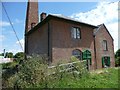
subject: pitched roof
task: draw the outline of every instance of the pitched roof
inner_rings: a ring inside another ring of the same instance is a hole
[[[95,36],[100,29],[102,25],[106,28],[106,30],[112,39],[115,40],[113,38],[104,24],[101,24],[97,26],[86,23],[79,21],[69,17],[59,14],[49,14],[44,20],[40,22],[33,28],[28,32],[24,35],[29,34],[35,31],[42,25],[51,19],[53,19],[53,18],[65,20],[78,23],[86,25],[93,27],[94,27],[94,34]]]
[[[99,27],[95,29],[94,34],[95,36],[99,30],[102,30],[100,29],[103,25],[104,26],[106,30],[112,39],[113,40],[114,40],[110,33],[106,27],[104,23],[97,26]]]
[[[50,14],[47,16],[52,16],[58,18],[68,20],[76,22],[83,24],[85,24],[93,27],[97,27],[97,26],[83,22],[77,20],[73,18],[65,16],[61,14]]]
[[[37,29],[42,25],[48,21],[49,20],[54,18],[64,20],[73,22],[86,25],[90,26],[94,28],[97,28],[97,26],[86,23],[76,20],[72,18],[68,17],[58,14],[49,14],[43,21],[39,22],[36,26],[26,33],[26,34],[30,34],[31,33]]]

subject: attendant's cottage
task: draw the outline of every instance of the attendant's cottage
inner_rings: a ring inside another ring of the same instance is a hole
[[[113,39],[109,32],[104,24],[103,24],[96,26],[88,24],[83,22],[77,21],[73,19],[60,15],[55,15],[51,14],[41,13],[40,17],[40,21],[39,23],[38,14],[38,2],[28,2],[27,9],[26,21],[25,34],[25,51],[26,55],[30,55],[35,54],[44,55],[44,54],[48,56],[49,60],[49,62],[53,63],[57,63],[60,60],[66,60],[64,61],[70,60],[71,56],[75,56],[80,60],[84,60],[89,59],[90,61],[90,65],[91,69],[96,69],[104,67],[113,67],[115,66],[114,53],[114,48]]]

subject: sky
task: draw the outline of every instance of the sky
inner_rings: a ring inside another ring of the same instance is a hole
[[[104,23],[112,36],[114,40],[114,46],[115,52],[118,48],[118,1],[116,0],[103,0],[105,1],[91,2],[39,2],[39,15],[40,17],[40,13],[45,12],[48,14],[62,14],[62,15],[70,17],[80,21],[94,25],[98,25]],[[23,47],[24,49],[24,32],[25,28],[26,10],[27,2],[1,2],[3,3],[10,18],[13,26],[18,36]],[[6,51],[7,52],[13,52],[14,54],[18,52],[21,52],[22,50],[13,31],[8,19],[5,12],[3,8],[1,8],[2,16],[2,21],[0,18],[0,27],[2,27],[2,29],[0,29],[0,44],[1,42],[0,49],[0,53],[2,53],[4,48]],[[0,2],[0,7],[2,7],[2,5]]]

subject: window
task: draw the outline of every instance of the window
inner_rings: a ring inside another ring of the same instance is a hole
[[[107,45],[107,41],[105,40],[103,40],[103,50],[107,51],[108,50]]]
[[[77,49],[72,51],[72,55],[81,60],[82,60],[82,52],[79,50]]]
[[[71,34],[72,38],[79,39],[81,38],[81,35],[80,28],[76,27],[72,27]]]

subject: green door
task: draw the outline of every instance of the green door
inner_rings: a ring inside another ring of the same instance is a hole
[[[103,68],[110,67],[110,57],[109,56],[105,56],[103,57],[102,58],[102,66]]]
[[[90,66],[92,64],[91,57],[91,52],[89,50],[85,50],[83,53],[83,60],[90,60]]]

